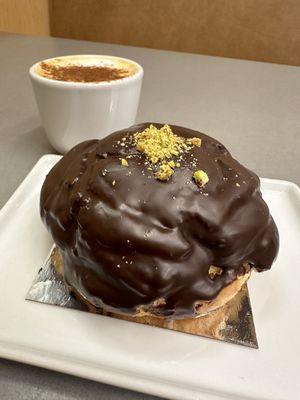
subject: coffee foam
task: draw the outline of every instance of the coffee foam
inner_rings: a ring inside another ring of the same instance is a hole
[[[48,59],[44,60],[37,64],[35,71],[38,75],[46,78],[51,79],[51,76],[43,69],[42,64],[46,64],[50,66],[62,68],[71,66],[88,67],[99,67],[115,69],[122,71],[127,71],[126,77],[131,76],[138,72],[140,69],[139,65],[132,61],[116,57],[109,56],[95,55],[74,55],[70,56],[65,56]]]

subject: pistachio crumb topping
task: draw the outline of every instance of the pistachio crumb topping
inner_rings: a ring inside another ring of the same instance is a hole
[[[182,153],[185,148],[185,139],[174,134],[171,129],[170,126],[166,125],[159,129],[153,125],[151,125],[142,132],[138,132],[134,134],[134,137],[137,150],[145,154],[150,161],[154,164],[165,159],[169,159]]]
[[[155,178],[164,181],[168,180],[173,175],[175,167],[180,169],[181,165],[179,161],[183,161],[184,154],[190,151],[194,146],[201,147],[201,139],[197,137],[187,138],[181,137],[173,133],[172,129],[168,124],[158,129],[155,125],[151,125],[141,132],[136,132],[133,136],[135,145],[137,150],[146,156],[145,164],[148,165],[150,163],[159,165],[153,170],[157,170],[154,174]],[[153,169],[148,167],[147,169]]]
[[[210,278],[214,280],[216,277],[222,275],[223,271],[224,270],[220,267],[216,267],[218,266],[211,265],[209,268],[209,269],[208,273]]]
[[[152,307],[158,307],[164,305],[166,305],[166,300],[163,298],[159,298],[155,300],[152,305],[154,306]]]
[[[196,137],[191,138],[187,139],[187,143],[197,147],[201,147],[201,139]]]
[[[128,165],[128,161],[126,159],[122,158],[119,160],[121,161],[121,165],[127,167]]]
[[[208,183],[209,179],[207,173],[202,170],[198,170],[194,172],[193,177],[196,183],[199,187],[203,187],[204,185]]]
[[[173,175],[174,171],[168,164],[163,164],[159,167],[158,171],[155,174],[155,178],[161,180],[161,181],[165,181],[169,180],[172,175]]]

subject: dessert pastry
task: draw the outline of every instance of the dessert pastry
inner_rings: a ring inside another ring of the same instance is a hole
[[[263,271],[270,268],[277,254],[279,241],[277,228],[261,195],[259,178],[235,160],[220,142],[202,133],[178,126],[144,123],[112,134],[104,139],[83,142],[72,149],[54,166],[46,178],[41,193],[40,207],[42,219],[50,232],[57,247],[56,265],[63,273],[64,278],[75,294],[91,307],[119,314],[138,316],[147,315],[172,319],[196,317],[217,309],[234,297],[248,279],[252,270]]]

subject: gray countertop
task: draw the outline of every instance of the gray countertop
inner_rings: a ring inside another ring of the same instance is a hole
[[[145,70],[145,76],[137,122],[148,121],[174,123],[206,132],[223,142],[237,159],[261,176],[289,180],[300,184],[300,68],[280,65],[170,52],[106,44],[41,37],[22,36],[2,33],[0,37],[0,170],[2,181],[0,188],[0,207],[2,207],[39,158],[46,153],[54,153],[41,126],[28,77],[28,68],[36,61],[54,56],[69,54],[91,53],[118,55],[133,59],[142,64]],[[0,399],[7,399],[123,399],[155,399],[152,397],[9,361],[0,360]]]

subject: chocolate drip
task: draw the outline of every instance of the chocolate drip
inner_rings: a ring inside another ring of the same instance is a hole
[[[64,261],[66,281],[93,305],[113,311],[133,314],[141,306],[152,305],[156,300],[155,314],[177,317],[195,315],[194,304],[197,300],[213,300],[222,289],[251,267],[261,271],[269,269],[278,251],[278,230],[261,195],[258,177],[236,161],[222,144],[205,134],[177,126],[171,126],[173,132],[179,136],[189,138],[197,136],[202,139],[201,147],[193,147],[184,157],[179,167],[168,181],[163,182],[155,179],[153,171],[148,169],[145,156],[137,151],[132,140],[132,134],[148,127],[146,123],[117,132],[102,140],[94,140],[81,143],[65,155],[52,169],[45,180],[41,194],[41,216],[61,252]],[[210,180],[204,187],[198,187],[192,178],[194,172],[199,169],[205,170]],[[209,275],[210,266],[219,267],[216,276]],[[125,156],[129,166],[123,166],[120,161]],[[129,145],[124,146],[123,137]]]

